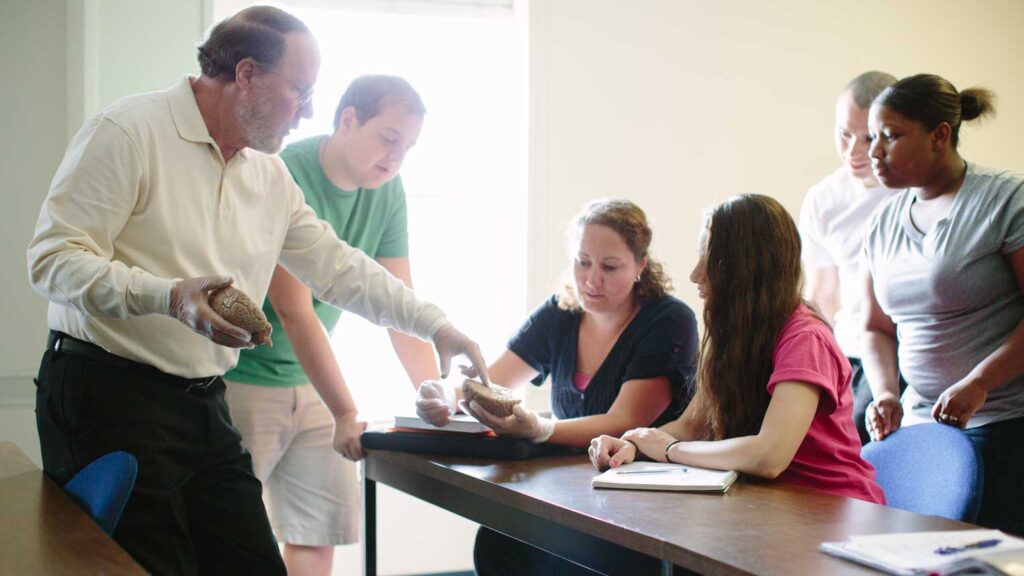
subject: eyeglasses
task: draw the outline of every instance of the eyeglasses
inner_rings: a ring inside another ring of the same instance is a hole
[[[296,82],[289,76],[279,71],[271,69],[269,70],[264,69],[265,73],[277,75],[285,79],[289,82],[291,88],[298,96],[298,104],[299,108],[305,107],[311,100],[313,96],[313,86],[307,86],[301,83]]]

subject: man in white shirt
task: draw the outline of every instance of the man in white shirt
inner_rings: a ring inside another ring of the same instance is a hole
[[[810,298],[827,318],[833,320],[836,338],[851,364],[853,373],[851,385],[854,397],[854,420],[863,444],[869,441],[865,425],[865,411],[872,398],[861,364],[860,337],[862,331],[859,272],[863,243],[872,215],[895,192],[881,186],[874,177],[868,152],[869,144],[867,117],[872,100],[883,90],[897,80],[893,75],[871,70],[855,77],[843,90],[836,104],[835,145],[843,165],[809,190],[802,206],[799,225],[803,246],[803,254]]]
[[[221,375],[236,364],[239,348],[251,347],[250,334],[215,314],[206,302],[210,291],[233,283],[257,302],[263,302],[277,262],[309,286],[319,299],[435,343],[444,375],[454,354],[465,354],[480,371],[486,367],[477,345],[453,327],[439,308],[421,300],[370,257],[338,240],[330,226],[317,219],[276,153],[285,135],[312,112],[309,103],[319,66],[318,44],[301,21],[276,8],[252,7],[217,25],[199,48],[200,78],[188,77],[169,90],[125,98],[88,121],[70,143],[44,203],[27,256],[32,287],[51,301],[47,315],[51,333],[37,380],[37,421],[45,471],[62,484],[92,460],[111,450],[126,450],[139,458],[138,481],[113,537],[149,571],[161,574],[284,574],[285,570],[262,503],[261,487],[228,412]]]

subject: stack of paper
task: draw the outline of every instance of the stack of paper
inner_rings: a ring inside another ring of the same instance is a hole
[[[599,488],[652,490],[726,492],[739,475],[734,471],[713,470],[671,463],[643,462],[634,462],[608,470],[592,479],[592,487]]]
[[[895,575],[912,576],[923,574],[934,574],[941,575],[961,573],[961,569],[986,565],[985,558],[992,558],[992,571],[979,573],[990,574],[1024,574],[1024,540],[1010,536],[998,530],[965,530],[959,531],[883,534],[851,537],[846,542],[827,542],[820,545],[820,549],[829,554],[857,562]],[[995,569],[995,559],[999,559],[1000,570]]]

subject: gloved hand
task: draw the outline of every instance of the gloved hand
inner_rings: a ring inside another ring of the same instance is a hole
[[[251,333],[226,321],[211,308],[208,303],[209,293],[213,290],[229,286],[233,283],[233,278],[226,276],[205,276],[179,280],[171,288],[170,298],[169,315],[183,323],[195,332],[223,346],[235,348],[252,348]]]
[[[452,357],[460,354],[465,355],[470,361],[481,381],[485,384],[490,383],[484,359],[477,344],[455,328],[449,323],[438,330],[432,340],[439,356],[441,379],[448,378]]]
[[[554,420],[540,416],[537,412],[527,409],[518,404],[513,407],[513,414],[507,417],[499,417],[487,411],[474,400],[467,405],[465,401],[460,401],[459,405],[463,410],[490,428],[498,435],[517,438],[526,438],[535,443],[542,443],[550,439],[554,431]]]
[[[434,380],[425,380],[420,385],[417,392],[416,406],[417,414],[421,419],[435,426],[441,427],[448,424],[451,416],[457,412],[456,393],[453,387],[447,385],[443,382]]]
[[[366,429],[367,425],[366,421],[359,421],[354,413],[335,418],[335,426],[333,442],[334,449],[347,459],[357,461],[364,457],[364,453],[361,446],[360,435]]]

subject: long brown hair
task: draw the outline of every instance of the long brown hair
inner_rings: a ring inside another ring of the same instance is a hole
[[[697,380],[698,394],[701,398],[706,436],[714,440],[758,434],[770,400],[767,384],[773,368],[772,355],[780,330],[802,301],[801,243],[796,225],[784,207],[774,199],[761,195],[741,195],[724,202],[710,211],[706,218],[707,234],[702,248],[708,285],[703,312],[705,331],[702,341]]]

